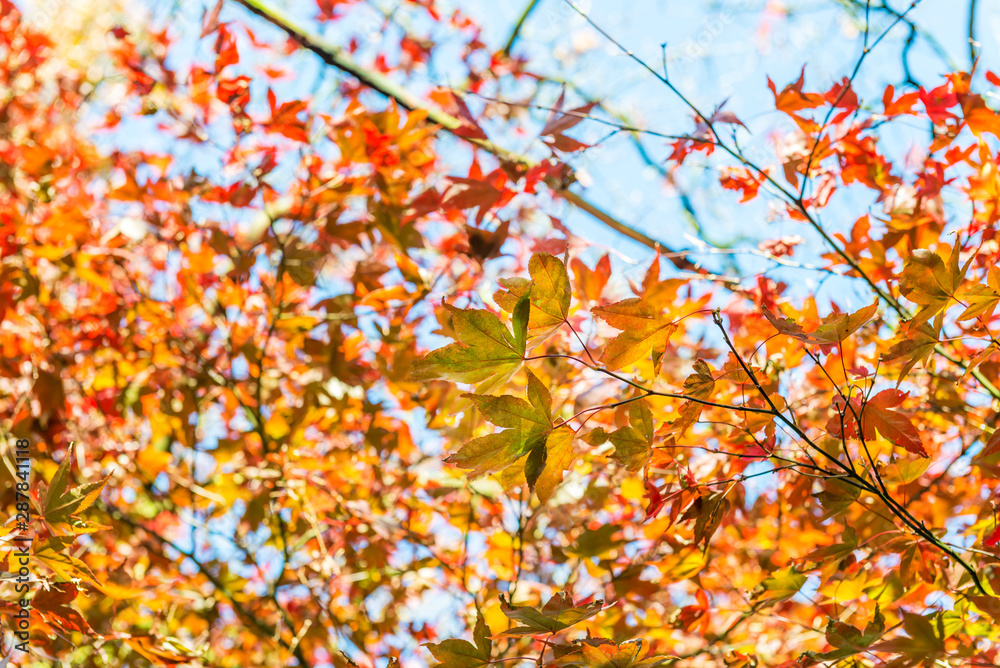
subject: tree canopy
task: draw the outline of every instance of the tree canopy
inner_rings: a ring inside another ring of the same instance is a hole
[[[223,0],[207,2],[0,0],[0,414],[2,425],[3,664],[26,666],[514,667],[993,666],[1000,664],[1000,238],[1000,52],[987,9],[939,2],[707,3],[682,14],[669,2],[614,3],[534,0],[512,8],[439,0]]]

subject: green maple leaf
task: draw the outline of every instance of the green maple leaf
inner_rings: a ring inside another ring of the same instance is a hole
[[[110,478],[110,474],[102,480],[84,484],[74,488],[69,488],[71,462],[73,458],[73,449],[71,445],[50,484],[42,504],[44,516],[49,523],[68,522],[70,517],[85,510],[95,502]]]
[[[505,430],[478,438],[467,443],[445,460],[469,471],[470,479],[506,468],[531,451],[544,449],[553,426],[551,414],[551,396],[542,382],[529,371],[528,377],[527,400],[509,395],[496,396],[476,394],[463,395],[477,406],[489,422]]]
[[[549,600],[540,610],[527,606],[514,606],[501,594],[501,611],[510,619],[520,623],[520,625],[503,632],[497,637],[520,637],[556,633],[596,615],[602,610],[603,601],[597,600],[587,604],[575,605],[570,596],[564,592],[560,592]]]
[[[475,644],[459,639],[449,639],[439,643],[428,644],[427,646],[433,657],[445,668],[477,668],[490,664],[492,648],[492,641],[489,636],[489,630],[481,614],[479,613],[474,631]]]
[[[705,401],[711,399],[715,386],[715,379],[708,364],[703,359],[697,359],[693,366],[693,372],[685,379],[683,394],[694,399]],[[675,438],[679,437],[697,422],[705,406],[698,401],[686,401],[679,409],[680,416],[672,421],[665,432],[675,434]]]
[[[777,602],[791,598],[800,590],[807,580],[807,575],[790,568],[774,572],[757,587],[753,595],[754,600],[762,602]]]
[[[431,352],[413,363],[411,374],[412,380],[446,379],[452,381],[477,385],[477,392],[485,393],[507,382],[521,365],[525,351],[523,307],[515,320],[515,332],[511,332],[495,313],[481,309],[459,309],[450,305],[444,305],[451,314],[457,342]]]

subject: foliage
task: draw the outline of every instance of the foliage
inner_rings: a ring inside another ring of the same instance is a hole
[[[145,28],[126,12],[107,34],[107,50],[84,60],[0,0],[0,256],[0,396],[5,432],[3,506],[16,513],[14,439],[31,442],[31,655],[17,665],[127,666],[418,665],[473,668],[499,663],[624,668],[660,666],[995,665],[1000,661],[1000,529],[995,508],[1000,473],[999,206],[1000,119],[986,102],[1000,82],[992,72],[952,72],[927,89],[910,81],[868,100],[854,78],[884,35],[908,22],[905,12],[874,34],[866,5],[855,72],[823,91],[807,84],[807,70],[784,87],[767,79],[774,111],[790,121],[765,160],[747,155],[737,139],[750,131],[733,111],[703,111],[682,95],[693,116],[667,139],[666,177],[710,166],[715,196],[751,207],[762,200],[815,241],[818,267],[792,261],[802,236],[784,234],[749,250],[768,263],[824,274],[865,297],[822,300],[758,271],[746,276],[707,270],[696,252],[672,249],[597,208],[580,194],[573,160],[593,146],[572,136],[591,123],[642,136],[598,103],[564,90],[538,128],[514,109],[543,105],[537,88],[523,101],[483,106],[477,98],[547,80],[513,49],[492,50],[471,18],[431,0],[406,0],[382,24],[430,26],[381,51],[352,39],[341,47],[260,0],[207,6],[197,35]],[[654,252],[639,276],[555,218],[559,199]],[[417,74],[448,46],[465,87],[421,92]],[[327,99],[283,81],[309,64],[350,74]],[[934,129],[913,165],[887,137],[918,120]],[[315,21],[334,24],[369,7],[365,2],[318,0]],[[7,573],[18,572],[13,522],[0,530]],[[532,148],[523,157],[501,146],[499,137],[531,130]],[[670,94],[681,95],[667,73],[639,61]],[[4,617],[19,609],[12,581],[5,583]],[[860,200],[846,228],[826,221]]]

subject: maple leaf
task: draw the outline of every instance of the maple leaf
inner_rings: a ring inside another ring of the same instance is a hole
[[[840,343],[870,321],[876,315],[879,301],[875,299],[872,304],[853,313],[834,313],[825,317],[819,326],[812,331],[808,332],[790,319],[776,316],[772,311],[765,306],[761,310],[769,322],[781,333],[792,338],[811,344],[817,344],[825,348]]]
[[[541,452],[541,465],[533,464],[538,471],[529,482],[533,486],[544,466],[546,441],[553,427],[551,415],[551,398],[549,392],[538,378],[528,371],[527,401],[510,395],[493,396],[478,394],[466,394],[462,396],[473,402],[489,422],[505,430],[478,438],[467,443],[445,460],[469,471],[469,477],[474,478],[509,467],[527,453],[531,461],[532,452]]]
[[[540,133],[540,136],[552,135],[562,133],[574,127],[585,119],[590,112],[597,104],[595,101],[574,109],[567,113],[562,112],[564,97],[563,91],[553,107],[546,123]]]
[[[32,606],[42,614],[48,621],[57,623],[64,629],[86,633],[93,633],[91,627],[78,611],[70,607],[70,603],[76,598],[79,591],[74,583],[55,583],[48,588],[38,592],[32,599]]]
[[[564,472],[572,467],[575,457],[573,446],[575,434],[569,427],[561,427],[553,430],[548,436],[542,450],[544,454],[541,469],[535,481],[528,480],[529,486],[533,486],[538,499],[543,503],[549,500],[557,487],[562,482]]]
[[[669,337],[676,329],[677,325],[639,297],[626,299],[606,306],[599,306],[591,309],[592,313],[616,329],[623,331],[605,346],[600,359],[606,368],[611,371],[617,370],[646,358],[652,352],[655,359],[663,355]]]
[[[916,364],[927,359],[939,342],[936,333],[929,323],[919,323],[911,322],[901,327],[890,348],[883,357],[884,361],[893,364],[903,363],[898,376],[897,387]]]
[[[430,643],[426,645],[434,658],[445,668],[477,668],[490,664],[492,649],[492,640],[489,636],[489,630],[481,613],[477,615],[477,620],[474,630],[474,638],[475,644],[459,639],[450,639],[437,643]]]
[[[956,320],[963,321],[983,317],[987,320],[991,318],[997,306],[1000,302],[1000,267],[994,265],[989,268],[986,284],[975,285],[959,291],[958,295],[959,299],[967,304],[965,311]]]
[[[584,299],[591,301],[598,301],[611,275],[611,263],[609,254],[604,254],[593,270],[588,267],[578,258],[574,258],[570,263],[574,273],[575,283],[578,291]]]
[[[913,107],[920,99],[920,95],[917,91],[901,94],[899,98],[892,100],[896,89],[890,84],[885,90],[882,100],[884,108],[883,114],[888,117],[906,114],[914,114]]]
[[[892,409],[902,404],[908,394],[895,389],[888,389],[880,392],[866,401],[859,397],[853,397],[849,407],[839,398],[835,405],[843,413],[834,416],[827,423],[827,431],[838,438],[858,436],[856,415],[861,418],[861,435],[865,441],[874,441],[877,437],[876,432],[894,444],[922,457],[928,457],[917,429],[906,415]]]
[[[470,256],[482,262],[499,256],[502,246],[509,236],[510,220],[506,219],[501,222],[496,229],[492,231],[467,225],[465,227],[465,232],[468,239],[469,251]]]
[[[518,637],[557,633],[596,615],[603,609],[603,600],[597,600],[587,603],[575,604],[567,592],[559,592],[545,603],[541,610],[527,606],[515,606],[508,602],[504,594],[500,594],[501,610],[506,617],[520,624],[493,637]]]
[[[567,321],[571,303],[571,285],[565,265],[561,260],[547,253],[537,253],[532,255],[529,261],[529,279],[521,278],[508,278],[499,280],[502,289],[494,293],[494,300],[505,310],[512,311],[515,305],[523,298],[529,298],[531,306],[526,329],[530,335],[527,344],[528,349],[535,348],[563,324]]]
[[[680,521],[695,519],[693,534],[695,543],[703,543],[707,547],[712,536],[718,528],[729,509],[730,505],[726,493],[709,491],[698,495],[682,516]]]
[[[486,393],[506,382],[520,366],[525,352],[523,333],[513,334],[494,313],[481,309],[462,310],[450,305],[444,305],[451,315],[457,342],[429,353],[424,357],[414,361],[411,370],[411,377],[415,380],[443,378],[457,382],[477,384],[477,392]]]
[[[266,125],[267,131],[276,132],[295,141],[307,142],[309,138],[307,123],[299,119],[299,115],[307,110],[306,103],[300,100],[292,100],[278,105],[273,90],[269,89],[267,96],[271,114],[271,118]]]
[[[988,536],[984,536],[983,541],[983,546],[991,548],[996,547],[1000,544],[1000,525],[996,525],[993,530]]]
[[[678,582],[692,577],[699,573],[707,566],[706,553],[699,547],[695,545],[689,545],[669,555],[656,564],[660,572],[660,583]]]
[[[1000,599],[990,596],[976,596],[970,595],[969,600],[973,602],[975,606],[994,619],[995,624],[1000,625]]]
[[[203,38],[210,34],[219,28],[219,18],[223,5],[223,0],[218,0],[214,7],[210,11],[207,7],[203,16],[202,27],[200,37]]]
[[[982,449],[972,458],[972,463],[979,467],[991,477],[1000,478],[1000,429],[995,429],[990,437],[985,443]]]
[[[649,520],[656,516],[663,507],[665,500],[659,488],[647,479],[644,482],[645,490],[644,497],[647,501],[645,520]]]
[[[747,168],[745,167],[728,167],[723,170],[723,175],[720,179],[720,184],[722,188],[729,190],[737,190],[742,192],[741,204],[757,197],[763,179]]]
[[[918,323],[926,321],[948,306],[954,297],[963,272],[959,267],[959,247],[956,243],[947,262],[939,255],[929,250],[918,249],[906,260],[899,290],[903,296],[922,307],[913,320]]]
[[[654,432],[652,414],[647,401],[643,400],[638,400],[631,403],[629,413],[629,425],[621,428],[607,435],[608,440],[615,446],[614,459],[624,465],[628,471],[639,471],[648,460],[651,454]]]
[[[561,94],[547,121],[540,134],[546,144],[557,150],[565,152],[572,152],[589,146],[563,134],[584,120],[597,103],[593,102],[563,113],[562,108],[564,96]]]
[[[774,603],[788,599],[795,595],[800,590],[807,580],[807,574],[798,572],[793,568],[787,568],[775,572],[763,580],[753,592],[753,599],[757,601]]]
[[[776,108],[780,111],[789,112],[818,107],[824,103],[824,96],[818,93],[804,93],[802,89],[804,84],[804,74],[805,66],[803,66],[799,77],[796,81],[785,86],[779,95],[773,82],[768,78],[768,85],[775,97]]]
[[[835,107],[844,110],[832,118],[830,122],[835,124],[839,123],[845,119],[859,108],[859,101],[856,93],[852,87],[850,78],[844,77],[840,83],[834,84],[831,88],[824,96],[826,102]]]
[[[192,657],[179,654],[173,651],[157,647],[157,640],[150,636],[130,636],[125,639],[125,643],[137,653],[144,657],[153,664],[169,668],[178,667],[191,663]]]
[[[71,463],[73,459],[73,447],[71,446],[64,457],[51,482],[42,502],[42,513],[45,517],[46,521],[52,524],[69,521],[70,516],[75,515],[89,508],[98,498],[111,476],[110,474],[102,480],[84,484],[74,488],[69,489]]]
[[[803,93],[805,65],[803,66],[799,77],[796,81],[785,86],[779,94],[771,78],[767,78],[767,84],[775,98],[775,108],[792,118],[801,129],[806,132],[813,132],[818,129],[818,124],[814,121],[805,118],[794,112],[802,110],[820,107],[826,102],[824,95],[817,93]]]
[[[469,209],[478,207],[477,222],[481,223],[487,213],[501,198],[503,191],[490,182],[482,179],[462,177],[449,177],[450,185],[446,188],[441,200],[442,205],[456,209]]]
[[[487,135],[472,115],[464,100],[449,89],[439,88],[432,92],[430,96],[444,111],[456,119],[454,126],[449,128],[450,132],[458,137],[475,140],[488,140]]]
[[[925,664],[933,662],[933,658],[945,651],[945,639],[948,635],[945,630],[943,617],[938,613],[927,617],[903,611],[902,616],[902,627],[910,637],[901,636],[877,643],[870,647],[872,651],[901,653],[910,657],[913,661]]]
[[[815,653],[808,653],[809,657],[819,661],[834,661],[865,652],[885,634],[885,620],[877,604],[875,613],[872,619],[865,628],[863,632],[854,626],[835,620],[829,620],[825,634],[826,640],[835,650],[819,654]]]
[[[708,364],[703,359],[697,359],[693,366],[693,372],[684,380],[683,395],[704,401],[711,399],[715,386],[715,379]],[[658,433],[662,436],[673,433],[675,438],[682,436],[687,430],[697,422],[706,405],[697,401],[687,401],[679,409],[680,416],[662,427]]]
[[[566,267],[562,261],[548,253],[539,253],[532,255],[529,264],[529,272],[531,279],[530,299],[534,318],[529,317],[528,329],[554,329],[566,321],[571,303],[571,287]],[[543,335],[535,333],[536,337]]]
[[[640,639],[632,641],[627,641],[617,645],[613,642],[592,640],[580,642],[580,650],[587,668],[626,668],[654,666],[664,662],[666,660],[654,658],[643,661],[649,649],[649,643]]]
[[[948,120],[958,118],[949,109],[958,105],[958,99],[955,93],[951,91],[951,85],[946,83],[927,92],[922,86],[918,93],[920,101],[924,104],[926,113],[933,123],[941,124]]]

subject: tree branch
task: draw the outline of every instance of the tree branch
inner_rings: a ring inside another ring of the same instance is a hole
[[[518,38],[524,24],[531,13],[536,7],[541,0],[531,0],[518,19],[504,48],[503,53],[508,56],[510,55],[514,45]]]
[[[427,112],[428,119],[464,141],[493,155],[499,159],[529,168],[535,166],[533,162],[488,140],[457,136],[454,132],[463,126],[463,122],[415,95],[407,89],[379,72],[366,68],[355,61],[346,52],[311,32],[286,13],[263,0],[233,0],[245,8],[283,31],[303,48],[315,54],[325,63],[354,77],[367,87],[393,100],[407,110],[423,110]],[[603,211],[579,195],[569,190],[569,184],[549,184],[553,191],[571,204],[581,209],[612,229],[645,246],[656,251],[667,251],[671,253],[670,261],[680,270],[706,275],[705,271],[686,258],[684,253],[670,248],[664,243],[649,236]]]

